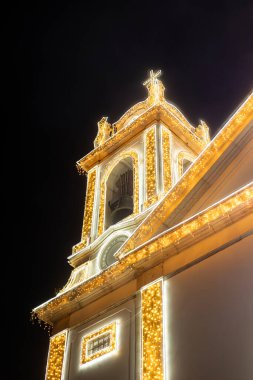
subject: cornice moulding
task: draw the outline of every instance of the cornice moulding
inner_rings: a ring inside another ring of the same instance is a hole
[[[50,324],[83,307],[94,300],[129,281],[154,266],[168,258],[176,255],[184,249],[193,245],[211,235],[234,223],[240,219],[248,215],[252,215],[253,209],[253,185],[252,183],[247,186],[234,193],[221,202],[217,203],[200,213],[159,235],[125,255],[121,260],[110,267],[93,278],[81,284],[75,288],[59,295],[33,310],[33,313],[40,319]]]
[[[117,149],[154,123],[161,121],[186,143],[197,155],[201,152],[205,145],[195,134],[193,131],[194,127],[191,128],[170,111],[164,104],[155,105],[147,110],[131,123],[121,129],[113,136],[81,159],[77,163],[78,170],[82,172],[88,172],[97,162],[101,161],[111,154]]]

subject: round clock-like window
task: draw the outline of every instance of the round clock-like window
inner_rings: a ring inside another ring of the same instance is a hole
[[[124,235],[120,235],[122,236],[117,236],[116,238],[109,242],[107,246],[104,249],[101,255],[100,260],[100,265],[101,269],[105,269],[109,266],[116,262],[114,255],[123,244],[128,238],[128,236]]]

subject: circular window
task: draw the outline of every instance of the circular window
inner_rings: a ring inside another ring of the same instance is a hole
[[[104,249],[101,255],[100,261],[100,265],[101,269],[105,269],[109,266],[113,264],[116,260],[114,255],[128,238],[128,236],[124,235],[120,235],[122,236],[117,236],[115,239],[111,240],[108,244]]]

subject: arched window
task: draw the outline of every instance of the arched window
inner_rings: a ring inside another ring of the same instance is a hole
[[[189,160],[185,158],[184,157],[182,164],[182,174],[186,172],[186,171],[192,163],[193,162]]]
[[[127,157],[119,162],[114,168],[110,174],[107,180],[106,185],[106,199],[105,222],[105,229],[118,222],[125,218],[133,213],[133,208],[134,204],[133,199],[133,161],[131,157]]]
[[[194,155],[189,153],[190,152],[181,151],[178,155],[178,178],[180,178],[188,169],[195,159]]]

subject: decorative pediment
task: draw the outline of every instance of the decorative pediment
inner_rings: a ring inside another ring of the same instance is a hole
[[[159,78],[161,74],[160,70],[155,72],[151,69],[149,78],[142,84],[147,88],[148,96],[145,100],[136,104],[123,114],[119,120],[111,125],[107,122],[108,117],[103,117],[98,123],[98,133],[94,143],[94,150],[77,162],[78,172],[83,173],[91,168],[99,161],[100,161],[119,147],[135,136],[144,129],[151,123],[160,120],[167,124],[168,128],[172,128],[174,133],[180,137],[183,141],[192,146],[192,148],[198,155],[209,141],[209,129],[206,123],[201,121],[200,125],[196,128],[192,125],[177,107],[165,99],[164,94],[165,88],[162,82]]]

